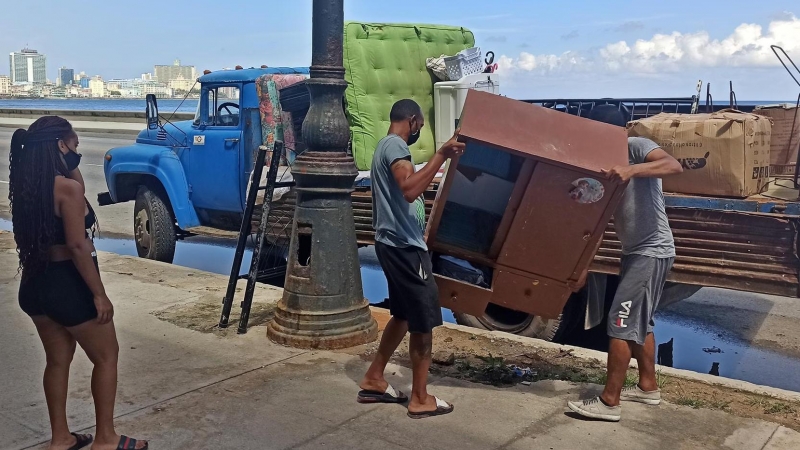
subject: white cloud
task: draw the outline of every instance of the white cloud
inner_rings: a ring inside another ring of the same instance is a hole
[[[498,59],[498,70],[513,72],[521,71],[528,72],[549,73],[559,71],[566,71],[579,70],[588,67],[586,60],[576,52],[566,52],[560,55],[546,54],[536,55],[526,52],[521,52],[518,58],[513,58],[503,55]]]
[[[687,33],[656,34],[650,39],[641,39],[634,42],[620,41],[608,44],[597,51],[584,53],[571,51],[560,55],[548,54],[535,56],[525,51],[515,58],[502,55],[498,61],[499,69],[512,73],[536,72],[540,74],[583,71],[588,69],[643,74],[663,72],[677,72],[686,68],[740,67],[745,68],[774,66],[779,64],[770,48],[771,44],[781,46],[791,55],[800,53],[800,20],[793,14],[784,14],[770,22],[766,29],[757,24],[741,24],[728,36],[722,39],[712,39],[706,31]]]

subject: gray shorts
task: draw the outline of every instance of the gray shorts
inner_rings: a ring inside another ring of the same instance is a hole
[[[652,333],[654,325],[653,318],[662,294],[665,282],[675,258],[660,258],[638,255],[626,255],[622,257],[620,280],[609,314],[607,333],[610,337],[635,342],[643,346],[647,334]]]

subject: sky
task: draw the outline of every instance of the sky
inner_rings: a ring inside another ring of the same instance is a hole
[[[770,45],[781,45],[800,66],[800,3],[796,0],[741,1],[737,0],[603,1],[475,0],[445,1],[441,0],[345,0],[345,20],[398,23],[431,23],[462,26],[474,31],[476,43],[484,52],[491,50],[497,55],[502,93],[514,98],[554,98],[687,96],[694,95],[698,79],[710,84],[715,100],[727,99],[731,80],[739,100],[796,101],[800,89],[771,52]],[[311,51],[311,0],[224,0],[143,0],[120,2],[93,0],[54,1],[50,0],[0,1],[0,52],[7,54],[27,46],[48,55],[48,77],[55,80],[58,67],[64,66],[107,78],[132,78],[153,70],[153,64],[170,64],[176,58],[201,70],[236,66],[309,66]],[[2,60],[0,74],[8,74],[8,64]]]

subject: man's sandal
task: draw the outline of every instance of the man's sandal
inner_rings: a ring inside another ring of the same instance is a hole
[[[435,397],[437,409],[431,411],[413,412],[409,411],[407,414],[409,418],[416,419],[420,419],[443,415],[451,413],[454,409],[454,406],[442,400],[437,397]]]
[[[395,389],[390,383],[384,392],[368,390],[363,390],[359,391],[357,399],[358,403],[389,403],[398,404],[407,402],[408,398],[404,393]]]

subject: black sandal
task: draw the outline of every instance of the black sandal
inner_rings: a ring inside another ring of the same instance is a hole
[[[146,443],[144,447],[140,448],[137,448],[136,445],[138,441],[135,439],[122,435],[119,443],[116,450],[147,450],[149,447],[149,443]]]
[[[454,406],[442,400],[435,396],[437,408],[436,410],[420,412],[413,412],[409,411],[407,414],[409,418],[416,419],[420,419],[438,416],[448,414],[454,410]]]
[[[85,434],[69,433],[76,438],[76,443],[72,446],[67,449],[69,450],[79,450],[85,447],[93,442],[93,436],[90,434]]]
[[[390,383],[384,392],[368,390],[363,390],[359,391],[357,399],[358,403],[386,403],[401,404],[408,401],[408,397],[402,392],[395,389]]]

